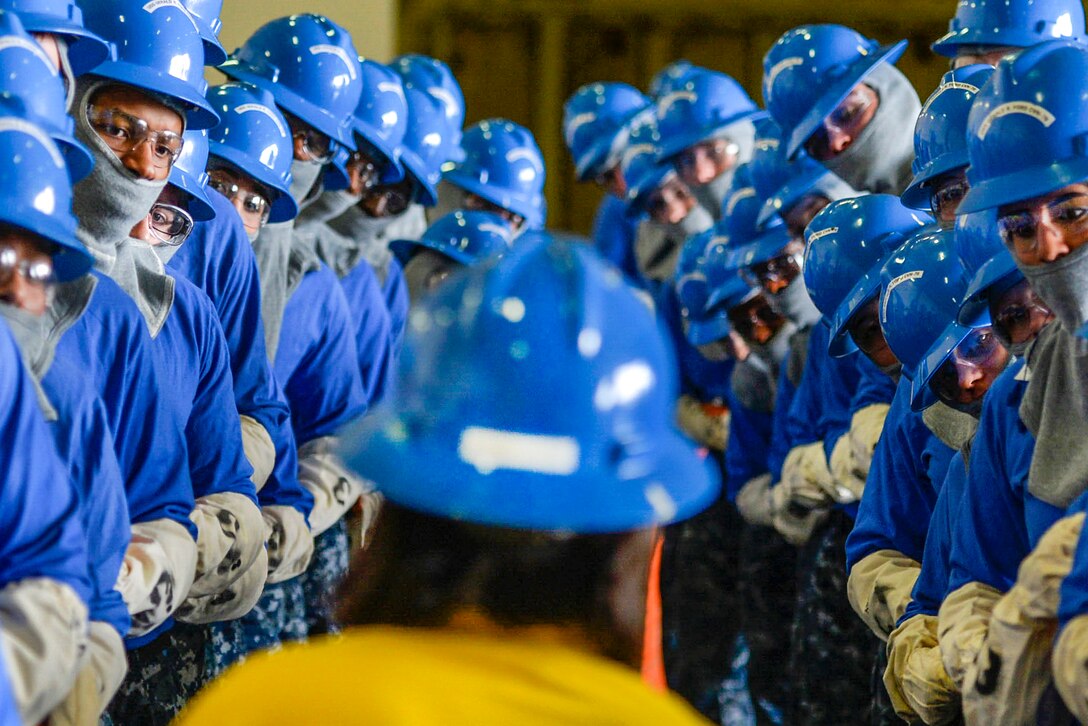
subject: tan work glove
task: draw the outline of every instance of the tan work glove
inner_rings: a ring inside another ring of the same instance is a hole
[[[268,568],[267,583],[272,584],[282,582],[302,574],[307,568],[311,560],[314,549],[314,542],[304,516],[294,507],[279,505],[262,506],[261,512],[266,524],[266,547],[268,558]]]
[[[874,451],[883,430],[884,423],[890,407],[888,404],[873,404],[859,410],[852,417],[848,435],[853,454],[853,461],[862,480],[866,478],[871,465]]]
[[[1021,564],[1016,583],[995,605],[987,634],[974,667],[968,669],[963,691],[964,714],[968,723],[988,724],[1034,724],[1040,700],[1051,681],[1050,653],[1057,630],[1057,615],[1061,583],[1070,571],[1085,515],[1081,513],[1060,520],[1051,527]]]
[[[834,486],[828,493],[834,500],[840,503],[850,503],[860,500],[864,490],[866,479],[860,475],[855,458],[854,449],[848,435],[843,434],[836,443],[831,455],[830,464]]]
[[[880,639],[886,640],[912,600],[911,594],[920,571],[920,563],[895,550],[885,549],[869,554],[851,568],[847,582],[847,594],[849,602],[857,614]]]
[[[938,636],[942,657],[946,671],[952,680],[961,691],[969,668],[973,667],[987,631],[994,606],[1002,595],[994,588],[978,582],[969,582],[949,594],[941,605],[938,618]]]
[[[128,669],[125,648],[121,637],[112,626],[102,622],[91,621],[88,658],[64,700],[48,716],[48,726],[97,726],[101,716],[123,681]]]
[[[738,510],[745,521],[753,525],[771,527],[774,521],[774,505],[772,492],[770,487],[771,479],[771,474],[765,474],[748,480],[738,493],[735,502]]]
[[[269,434],[265,428],[252,417],[240,415],[241,432],[244,453],[253,470],[251,478],[258,493],[264,487],[274,468],[276,457],[274,445]]]
[[[829,509],[824,506],[806,508],[791,499],[786,487],[781,483],[771,488],[772,508],[772,525],[787,542],[796,546],[801,546],[808,542],[816,528],[825,521],[829,514]]]
[[[1080,723],[1088,723],[1088,615],[1081,615],[1068,622],[1058,639],[1052,654],[1052,666],[1055,685],[1065,704]]]
[[[824,451],[823,442],[817,442],[796,446],[789,451],[784,461],[779,486],[785,488],[785,495],[790,501],[807,509],[829,506],[833,501],[829,493],[834,490],[833,480]]]
[[[677,420],[682,431],[699,444],[720,453],[725,451],[728,443],[730,416],[728,409],[704,403],[686,393],[678,398],[677,405]]]
[[[931,726],[953,723],[960,715],[960,695],[945,670],[941,659],[937,635],[937,616],[919,614],[908,619],[893,631],[887,640],[888,665],[883,676],[883,681],[898,716],[909,723],[920,721]]]

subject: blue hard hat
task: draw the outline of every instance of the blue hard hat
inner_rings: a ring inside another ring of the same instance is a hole
[[[17,14],[27,32],[59,35],[65,37],[68,48],[68,59],[74,75],[81,75],[110,57],[113,50],[108,42],[84,26],[82,9],[72,0],[0,0],[0,10]]]
[[[720,478],[677,430],[673,419],[678,374],[669,343],[657,321],[616,269],[603,262],[584,240],[558,239],[545,232],[527,232],[505,258],[469,268],[435,292],[410,319],[395,394],[342,435],[345,465],[372,481],[390,501],[427,513],[482,525],[584,534],[627,531],[676,521],[693,515],[716,499]]]
[[[226,53],[218,38],[222,23],[220,19],[223,4],[223,0],[183,0],[183,4],[195,20],[199,32],[204,44],[205,57],[204,61],[206,66],[220,66],[227,58]]]
[[[67,112],[67,96],[63,81],[56,68],[36,41],[24,29],[20,17],[10,11],[0,11],[0,87],[0,97],[8,108],[39,126],[51,136],[65,156],[73,184],[90,174],[94,162],[90,152],[74,136],[74,122]]]
[[[730,76],[714,71],[704,70],[689,73],[668,92],[657,98],[656,107],[658,130],[661,137],[658,156],[662,160],[668,160],[694,145],[712,137],[738,123],[748,121],[762,113],[740,84]]]
[[[46,132],[32,122],[20,117],[19,111],[0,100],[0,155],[5,161],[0,167],[0,222],[29,231],[53,243],[56,247],[52,254],[55,275],[60,282],[70,281],[86,273],[93,265],[93,258],[76,236],[77,220],[72,211],[72,184],[61,152]]]
[[[215,217],[216,213],[207,196],[207,187],[208,175],[206,170],[209,154],[209,133],[205,130],[186,130],[183,135],[184,143],[181,153],[170,168],[169,183],[185,192],[189,197],[188,212],[195,222],[209,221]]]
[[[270,92],[279,107],[340,144],[355,151],[353,115],[362,95],[361,69],[359,57],[349,32],[324,16],[313,14],[302,14],[276,19],[263,25],[218,68],[228,77],[251,83]]]
[[[690,72],[707,70],[684,59],[680,59],[670,63],[656,73],[651,80],[648,89],[648,93],[654,100],[673,90]]]
[[[735,305],[730,303],[737,295],[746,296],[751,288],[741,277],[733,261],[734,251],[741,240],[735,243],[723,218],[711,229],[689,238],[682,249],[678,261],[674,284],[682,315],[687,321],[686,338],[693,345],[699,346],[724,338],[729,332],[728,310]],[[716,305],[709,305],[713,295]]]
[[[905,40],[888,46],[883,46],[847,27],[831,24],[798,26],[783,34],[765,55],[763,63],[763,96],[767,109],[782,129],[788,158],[793,158],[833,111],[850,93],[855,86],[865,80],[883,62],[895,63],[908,45]]]
[[[150,2],[145,4],[137,0],[79,0],[88,27],[113,44],[116,49],[116,58],[108,59],[91,69],[87,73],[162,96],[184,107],[186,129],[207,129],[218,123],[218,118],[205,99],[204,56],[203,44],[193,17],[180,3]]]
[[[222,118],[221,123],[209,132],[209,151],[211,156],[223,160],[271,191],[269,222],[274,223],[289,221],[298,215],[298,207],[290,192],[294,143],[288,124],[277,108],[271,93],[252,85],[236,81],[211,88],[207,97]]]
[[[356,141],[360,148],[370,153],[376,165],[381,165],[378,181],[383,184],[391,184],[401,181],[405,176],[399,160],[401,148],[408,122],[408,109],[402,80],[392,69],[378,62],[363,58],[360,60],[363,92],[355,112],[355,127]],[[331,191],[348,189],[349,183],[346,167],[351,153],[341,147],[334,152],[333,160],[325,167],[324,190]]]
[[[831,174],[827,168],[807,155],[802,149],[792,161],[787,158],[785,145],[778,127],[769,122],[759,124],[752,157],[748,164],[753,184],[760,199],[765,200],[759,215],[759,221],[763,222],[776,215],[786,214],[821,182]]]
[[[580,181],[586,181],[602,171],[609,160],[618,158],[626,139],[628,122],[636,115],[648,107],[651,100],[629,84],[596,82],[582,86],[568,99],[564,107],[563,127],[566,144],[574,160],[576,175]]]
[[[442,177],[442,167],[448,156],[448,145],[444,137],[449,129],[441,102],[431,95],[414,87],[405,87],[405,94],[408,110],[407,126],[399,154],[399,159],[407,177],[413,180],[418,201],[425,206],[434,206],[437,202],[437,186]]]
[[[847,331],[847,325],[859,308],[879,294],[881,269],[888,255],[908,238],[934,222],[931,216],[906,208],[897,196],[885,194],[869,194],[853,198],[834,201],[816,215],[806,229],[806,242],[803,270],[806,288],[813,302],[830,325],[829,352],[833,357],[840,357],[857,350]]]
[[[466,155],[465,160],[443,174],[443,179],[496,205],[519,215],[532,223],[543,220],[543,197],[545,178],[545,167],[543,157],[531,132],[525,127],[505,119],[489,119],[477,123],[465,131],[462,142]]]
[[[706,254],[712,246],[712,241],[715,237],[715,230],[712,228],[701,233],[693,235],[684,242],[679,253],[673,277],[673,288],[680,306],[681,315],[688,319],[701,313],[705,306],[709,291],[704,270],[700,268]]]
[[[934,52],[947,57],[955,57],[962,46],[1027,47],[1051,39],[1066,38],[1085,41],[1085,13],[1081,0],[959,0],[956,14],[950,22],[948,33],[933,43],[931,47]]]
[[[993,68],[985,64],[974,64],[950,71],[944,75],[939,86],[927,100],[916,122],[914,138],[915,157],[912,163],[913,180],[901,196],[904,204],[912,208],[929,211],[930,205],[929,183],[937,177],[967,166],[969,162],[967,151],[967,118],[976,94],[993,73]]]
[[[991,289],[1004,289],[1024,278],[1011,254],[1002,241],[998,228],[996,209],[957,216],[955,231],[956,250],[970,282],[961,304],[958,319],[962,324],[969,324],[988,309],[989,302],[988,297]]]
[[[419,240],[399,239],[390,243],[390,248],[399,259],[407,259],[412,247],[428,248],[440,253],[462,265],[468,266],[481,263],[491,258],[505,255],[512,246],[512,233],[510,227],[502,217],[492,212],[469,210],[459,210],[443,216],[430,225]]]
[[[959,206],[959,213],[964,214],[1042,196],[1065,186],[1088,179],[1088,146],[1084,143],[1088,128],[1088,106],[1076,84],[1088,76],[1088,48],[1074,41],[1050,41],[1026,49],[1000,61],[990,79],[977,95],[968,119],[969,191]]]
[[[958,323],[959,307],[967,288],[968,280],[964,269],[956,253],[952,230],[926,230],[908,239],[891,254],[881,271],[880,322],[887,343],[903,366],[903,372],[912,382],[911,407],[918,411],[933,400],[928,391],[928,382],[959,344],[974,328],[989,324],[988,313],[968,326]]]
[[[664,183],[675,171],[671,164],[659,161],[657,146],[660,139],[657,129],[654,114],[647,110],[635,116],[630,123],[630,134],[620,159],[620,170],[623,175],[627,191],[628,215],[635,216],[643,210],[651,193]]]
[[[448,127],[445,137],[447,144],[448,161],[459,162],[465,158],[461,144],[465,115],[465,102],[461,87],[447,64],[440,60],[426,55],[412,53],[398,56],[391,61],[390,66],[401,78],[405,86],[419,88],[439,101],[444,109]]]

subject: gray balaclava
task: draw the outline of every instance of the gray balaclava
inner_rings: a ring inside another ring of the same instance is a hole
[[[24,364],[29,371],[36,390],[39,405],[47,421],[55,421],[58,415],[40,383],[53,361],[57,338],[49,335],[48,320],[45,316],[35,315],[8,303],[0,303],[0,316],[7,322],[19,349]]]
[[[286,222],[263,225],[253,243],[260,280],[262,315],[265,330],[266,344],[269,359],[274,361],[282,326],[284,311],[289,295],[288,282],[294,226],[294,219]],[[289,192],[302,208],[303,201],[312,189],[323,168],[322,163],[294,160],[292,164],[292,182]]]
[[[732,186],[737,168],[751,160],[755,144],[755,127],[751,121],[746,120],[731,125],[713,135],[709,139],[725,138],[737,144],[739,149],[736,164],[705,185],[691,186],[691,190],[701,206],[709,212],[715,221],[721,218],[722,205]]]
[[[796,279],[777,294],[767,294],[766,298],[771,308],[780,315],[784,316],[800,328],[806,328],[816,323],[820,318],[821,314],[809,295],[802,275],[798,275]]]
[[[450,257],[429,248],[421,248],[405,265],[404,274],[411,305],[417,305],[428,293],[428,281],[436,275],[444,272],[448,274],[453,270],[463,267]]]
[[[115,281],[133,298],[144,317],[152,336],[157,336],[172,308],[174,293],[174,279],[166,274],[162,262],[148,243],[130,238],[131,230],[145,218],[168,180],[153,181],[137,178],[90,126],[86,113],[87,103],[92,94],[107,83],[97,79],[82,77],[77,84],[76,96],[79,100],[76,119],[76,136],[92,153],[95,163],[90,175],[74,186],[73,209],[79,220],[77,235],[95,257],[95,268]]]
[[[714,220],[708,211],[697,203],[683,220],[674,224],[662,224],[649,219],[644,220],[638,225],[634,248],[637,268],[645,279],[660,282],[670,281],[673,276],[682,246],[689,237],[705,231],[713,226]]]
[[[849,185],[860,191],[900,195],[912,179],[911,165],[914,157],[914,126],[921,109],[921,103],[916,91],[902,72],[889,63],[881,63],[863,82],[875,89],[879,97],[879,107],[868,125],[844,152],[822,163]]]
[[[796,331],[796,326],[788,321],[766,344],[751,344],[751,354],[742,361],[738,361],[733,370],[730,381],[731,390],[739,403],[748,410],[772,414],[776,401],[777,385],[780,368],[790,349],[790,339]]]

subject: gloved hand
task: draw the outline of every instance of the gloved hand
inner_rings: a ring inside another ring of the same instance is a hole
[[[1073,557],[1085,516],[1080,513],[1059,520],[1046,533],[1029,556],[1021,563],[1016,583],[995,605],[987,634],[974,667],[968,669],[964,685],[964,713],[969,723],[1034,724],[1042,695],[1051,683],[1049,661],[1053,639],[1057,631],[1057,614],[1061,583],[1072,568]]]
[[[969,582],[946,596],[940,608],[938,619],[938,636],[942,658],[946,671],[953,682],[961,691],[969,668],[973,667],[987,631],[994,606],[1002,594],[994,588],[979,582]]]
[[[772,522],[775,529],[792,545],[801,546],[808,542],[816,528],[825,521],[829,514],[829,508],[821,507],[807,508],[792,500],[786,487],[781,483],[771,488],[772,504]]]
[[[771,474],[765,474],[749,480],[738,492],[735,503],[742,517],[750,524],[758,526],[774,526],[774,504],[772,492],[770,487],[771,479]]]
[[[1088,615],[1081,615],[1068,622],[1060,634],[1052,654],[1052,668],[1056,688],[1069,710],[1080,723],[1088,723]]]
[[[358,476],[347,470],[335,452],[338,445],[336,437],[328,436],[310,440],[298,448],[300,482],[316,500],[309,516],[311,535],[316,538],[343,517],[363,492],[364,486]]]
[[[704,403],[689,395],[685,394],[680,396],[677,402],[677,419],[681,430],[698,443],[720,453],[724,452],[728,443],[730,416],[728,409]]]
[[[4,660],[10,689],[24,723],[36,724],[59,704],[78,675],[87,646],[88,614],[87,607],[73,589],[60,581],[42,577],[29,577],[8,584],[0,590],[0,655]]]
[[[269,584],[282,582],[302,574],[309,565],[314,549],[314,542],[304,517],[296,508],[288,506],[270,505],[262,508],[261,512],[266,525],[266,544],[268,564],[267,580]]]
[[[834,486],[822,442],[815,442],[808,444],[796,446],[789,451],[783,463],[779,487],[785,487],[784,497],[794,504],[804,509],[810,509],[829,506],[833,501],[828,493]]]
[[[128,669],[124,644],[121,637],[113,627],[105,623],[92,621],[90,625],[88,659],[80,671],[73,686],[64,699],[48,716],[49,726],[93,726],[99,723],[100,717],[123,681]]]
[[[243,448],[246,458],[253,469],[251,480],[254,484],[258,492],[264,487],[274,468],[276,459],[275,447],[267,430],[254,419],[241,414],[240,419]]]
[[[194,578],[197,556],[197,546],[189,530],[173,520],[160,519],[132,524],[132,536],[119,572],[116,588],[122,595],[131,616],[130,637],[144,635],[152,631],[168,618],[188,595]]]
[[[864,557],[851,568],[847,582],[847,597],[854,610],[879,638],[886,640],[904,614],[920,571],[920,563],[895,550],[887,549],[874,552]]]
[[[268,563],[266,549],[262,546],[256,559],[239,577],[219,591],[211,595],[187,598],[177,610],[176,617],[179,621],[195,624],[206,624],[237,619],[247,614],[257,602],[264,590],[268,571]]]
[[[850,427],[847,434],[852,451],[854,465],[858,474],[862,480],[866,479],[872,460],[874,451],[883,429],[884,422],[890,408],[888,404],[873,404],[856,411],[851,419]]]
[[[888,664],[883,676],[883,681],[898,716],[910,724],[920,720],[932,726],[954,722],[960,715],[960,694],[945,671],[941,660],[937,635],[937,616],[919,614],[910,618],[897,627],[888,638]]]
[[[360,515],[359,522],[359,541],[364,549],[368,545],[373,532],[372,528],[380,511],[384,498],[376,489],[373,483],[367,480],[362,480],[364,490],[357,503]]]
[[[864,490],[866,479],[860,475],[855,458],[855,452],[848,434],[844,434],[838,440],[832,452],[830,464],[834,486],[829,495],[836,501],[840,503],[850,503],[860,500]]]
[[[222,591],[245,572],[265,549],[265,524],[258,506],[249,498],[234,492],[221,492],[198,498],[190,518],[198,529],[196,574],[189,593],[189,597],[205,597]]]

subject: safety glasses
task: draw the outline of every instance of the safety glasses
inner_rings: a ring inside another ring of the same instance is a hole
[[[306,160],[322,163],[328,163],[332,158],[335,150],[332,139],[290,114],[284,114],[292,133],[293,139],[300,145]]]
[[[875,92],[864,84],[859,84],[851,92],[824,120],[822,124],[808,140],[805,144],[805,148],[812,157],[820,161],[829,160],[839,153],[832,142],[843,136],[854,138],[861,132],[866,114],[877,100]]]
[[[363,198],[363,203],[372,209],[381,209],[381,216],[395,216],[404,212],[412,202],[412,184],[406,180],[395,184],[375,185],[365,192]]]
[[[953,176],[943,180],[939,179],[933,182],[930,197],[930,208],[935,218],[942,223],[949,224],[954,222],[957,209],[969,190],[969,184],[963,175]]]
[[[163,244],[169,246],[177,246],[182,244],[192,231],[194,223],[192,217],[184,210],[176,206],[158,201],[150,211],[147,218],[149,228],[152,235]]]
[[[1050,225],[1066,238],[1067,246],[1078,246],[1088,238],[1088,195],[1072,193],[1060,197],[1038,208],[1013,211],[999,216],[998,225],[1003,242],[1011,249],[1020,260],[1028,264],[1034,264],[1039,261],[1038,230],[1041,225]]]
[[[991,301],[990,309],[994,332],[1006,346],[1023,344],[1030,341],[1043,326],[1053,317],[1053,313],[1037,295],[1026,280],[1022,280],[1001,295]]]
[[[647,212],[654,221],[661,223],[670,223],[670,211],[674,205],[682,205],[684,213],[681,219],[691,210],[695,203],[695,198],[687,187],[675,177],[650,193],[646,203]]]
[[[209,170],[209,186],[232,202],[239,200],[244,211],[248,214],[260,217],[261,224],[266,223],[270,213],[270,203],[266,194],[246,189],[239,185],[237,178],[225,170],[221,169]]]
[[[705,161],[714,167],[718,174],[726,171],[736,165],[740,148],[738,144],[726,138],[721,138],[700,142],[686,149],[675,158],[674,165],[678,173],[692,184],[695,171],[701,161]]]
[[[1008,352],[990,326],[973,329],[951,353],[948,358],[937,370],[930,379],[929,384],[931,390],[945,403],[969,403],[981,396],[985,389],[979,390],[971,387],[970,381],[990,381],[1002,369],[1007,361]]]
[[[355,151],[350,153],[349,159],[345,165],[348,175],[352,182],[353,191],[361,193],[372,188],[377,184],[379,176],[379,168],[364,151]]]
[[[15,275],[19,275],[28,283],[48,291],[52,289],[56,283],[56,279],[52,262],[48,259],[34,260],[21,259],[18,251],[13,246],[0,244],[0,286],[6,286],[12,283]]]
[[[800,252],[782,254],[765,261],[743,269],[742,276],[750,285],[763,287],[772,282],[784,282],[788,285],[800,275],[803,257]]]
[[[727,315],[733,329],[749,344],[763,345],[774,337],[785,324],[786,320],[772,309],[763,295],[757,295],[744,303],[729,310]]]
[[[152,164],[155,168],[168,169],[178,158],[183,148],[184,141],[181,135],[171,131],[152,131],[146,121],[117,109],[100,108],[90,103],[87,108],[87,115],[89,123],[96,132],[113,151],[121,155],[131,152],[146,141],[152,152]]]

